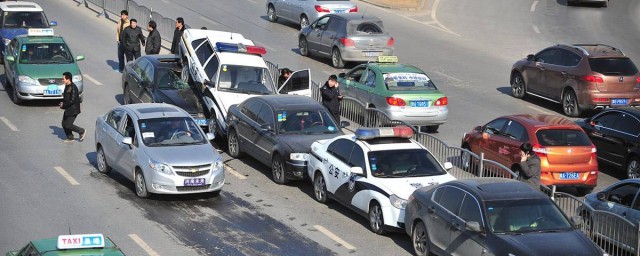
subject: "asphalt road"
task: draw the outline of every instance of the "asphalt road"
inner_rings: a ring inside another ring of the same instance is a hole
[[[409,238],[401,233],[379,236],[370,232],[366,220],[336,203],[325,205],[315,202],[309,182],[296,182],[282,187],[271,182],[269,168],[247,158],[236,160],[224,155],[228,166],[227,182],[220,197],[192,196],[161,196],[146,200],[136,199],[132,183],[117,174],[100,175],[95,169],[95,148],[92,135],[83,142],[62,143],[63,134],[60,124],[62,113],[55,102],[32,102],[19,107],[13,104],[6,93],[0,92],[0,228],[0,252],[16,249],[30,240],[69,233],[103,233],[113,239],[128,255],[241,255],[245,254],[278,255],[406,255],[411,253]],[[436,136],[454,145],[458,144],[463,132],[501,115],[521,113],[543,113],[560,114],[560,106],[537,99],[519,100],[510,96],[509,71],[514,61],[554,43],[605,43],[619,47],[639,64],[640,51],[633,43],[639,41],[640,9],[636,1],[611,1],[608,9],[591,6],[567,7],[564,1],[477,0],[433,0],[429,5],[439,7],[430,13],[407,13],[385,10],[360,2],[358,9],[382,18],[395,38],[397,54],[402,62],[415,65],[425,70],[450,98],[450,118]],[[186,23],[195,28],[206,26],[210,29],[239,32],[267,48],[266,59],[293,69],[311,68],[314,80],[321,81],[331,74],[341,72],[330,67],[328,60],[304,58],[297,53],[297,29],[295,24],[285,22],[271,23],[267,21],[264,0],[211,1],[195,0],[170,1],[138,0],[140,4],[148,6],[168,17],[185,17]],[[117,61],[113,22],[69,0],[39,0],[49,19],[59,21],[56,33],[63,35],[76,55],[83,54],[87,59],[80,64],[85,80],[85,97],[82,113],[76,123],[93,134],[95,118],[121,102],[120,74],[113,71]],[[602,165],[597,190],[621,178],[620,172]]]

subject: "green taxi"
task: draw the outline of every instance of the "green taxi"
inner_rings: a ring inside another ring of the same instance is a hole
[[[62,235],[57,238],[37,240],[32,241],[21,249],[18,251],[7,252],[6,256],[50,256],[63,255],[67,256],[74,255],[90,255],[113,256],[121,256],[125,255],[110,239],[105,237],[101,234],[78,234],[74,235]]]
[[[377,61],[359,65],[345,73],[340,73],[338,79],[340,92],[344,96],[354,98],[360,101],[368,107],[378,109],[385,113],[391,120],[400,120],[419,127],[426,126],[428,132],[436,132],[440,126],[447,121],[448,113],[448,98],[438,89],[430,78],[420,69],[410,65],[397,63],[397,56],[380,56]]]
[[[25,100],[62,99],[62,93],[64,86],[62,79],[62,74],[67,71],[73,74],[72,80],[77,86],[82,100],[83,86],[83,78],[77,63],[85,57],[80,55],[74,58],[63,38],[59,36],[55,36],[52,29],[46,28],[40,29],[29,29],[27,35],[22,35],[14,37],[4,50],[5,87],[11,87],[11,99],[15,104],[19,104]]]

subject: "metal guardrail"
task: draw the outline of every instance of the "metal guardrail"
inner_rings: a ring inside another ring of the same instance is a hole
[[[277,83],[278,83],[278,79],[280,75],[280,72],[279,65],[265,60],[265,62],[269,71],[273,82],[277,84],[275,85],[279,86]]]

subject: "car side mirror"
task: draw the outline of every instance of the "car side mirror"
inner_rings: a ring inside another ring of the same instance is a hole
[[[57,26],[58,25],[57,21],[50,21],[49,25],[52,26]]]
[[[264,131],[273,131],[273,129],[271,125],[269,124],[265,124],[267,123],[260,125],[260,129]]]
[[[86,58],[82,55],[78,55],[77,57],[76,55],[76,61],[81,61],[85,59]]]
[[[15,60],[16,59],[12,56],[6,56],[6,60],[10,62],[14,62]]]
[[[465,229],[474,233],[481,233],[483,232],[482,228],[479,223],[480,222],[474,221],[469,221],[465,222]]]
[[[127,145],[131,145],[133,144],[133,140],[132,137],[125,137],[122,139],[122,143]]]
[[[474,129],[474,131],[479,132],[483,131],[482,130],[482,126],[476,126]]]
[[[447,171],[453,168],[453,164],[450,162],[445,162],[444,165],[445,170],[447,170]]]
[[[210,133],[206,133],[207,139],[208,140],[210,141],[215,139],[215,135],[214,134],[209,132]]]
[[[346,121],[341,121],[340,124],[341,128],[345,128],[350,126],[350,122]]]
[[[596,194],[596,198],[601,201],[605,201],[606,197],[606,194],[603,192],[599,192]]]
[[[536,57],[532,54],[528,54],[530,55],[527,55],[527,60],[529,61],[533,61],[535,58]]]
[[[344,78],[346,75],[344,72],[343,73],[339,73],[338,76],[340,78]]]
[[[350,172],[351,174],[360,175],[364,175],[364,172],[362,168],[360,167],[352,167],[350,168]]]

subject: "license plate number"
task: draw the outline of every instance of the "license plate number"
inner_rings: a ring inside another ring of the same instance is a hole
[[[380,55],[380,52],[363,52],[363,56],[370,57],[376,57]]]
[[[207,126],[207,120],[205,119],[195,119],[195,122],[196,120],[197,125],[202,126]]]
[[[191,179],[185,179],[184,182],[184,186],[201,186],[205,185],[206,179],[204,178],[195,178]]]
[[[413,107],[429,107],[429,101],[410,101],[410,106]]]
[[[611,102],[612,105],[628,105],[628,99],[612,99]]]
[[[48,85],[46,89],[44,90],[43,91],[43,95],[47,96],[52,95],[60,95],[62,94],[60,89],[59,89],[57,85]]]
[[[560,179],[563,180],[575,180],[579,179],[579,173],[575,172],[563,172],[565,173],[560,173]]]
[[[344,13],[347,11],[345,10],[334,10],[334,13]]]

